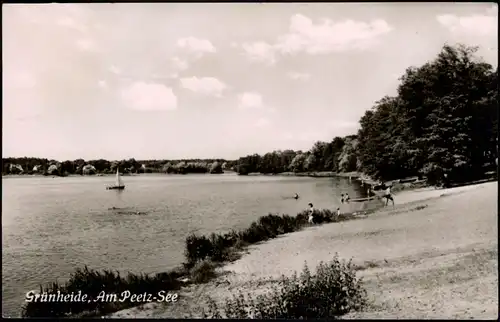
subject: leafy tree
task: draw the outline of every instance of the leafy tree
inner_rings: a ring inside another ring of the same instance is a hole
[[[317,164],[317,160],[314,154],[308,154],[303,163],[303,169],[306,171],[314,171]]]
[[[223,174],[222,163],[216,161],[211,165],[209,173],[210,172],[212,174]]]
[[[397,97],[386,97],[379,101],[373,109],[365,113],[360,122],[358,153],[362,171],[379,178],[390,179],[419,174],[427,175],[431,182],[438,183],[446,173],[450,179],[457,181],[470,180],[480,176],[484,171],[483,165],[496,156],[495,139],[498,119],[496,95],[498,74],[493,72],[491,66],[474,57],[477,49],[460,45],[455,47],[445,45],[437,58],[418,68],[412,67],[407,69],[401,80]]]
[[[303,153],[301,153],[296,155],[290,164],[290,170],[294,172],[300,172],[304,171],[304,164],[307,157],[307,155]]]
[[[357,162],[357,153],[356,149],[359,141],[355,138],[346,138],[345,143],[343,147],[342,152],[339,157],[338,169],[343,172],[350,172],[356,170]]]

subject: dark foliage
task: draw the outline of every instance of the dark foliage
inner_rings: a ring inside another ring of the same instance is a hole
[[[485,165],[492,164],[497,156],[497,134],[498,115],[497,86],[498,70],[494,73],[492,66],[474,58],[475,48],[461,46],[453,47],[445,45],[436,59],[418,68],[408,68],[401,80],[397,97],[387,97],[378,102],[372,110],[366,112],[361,119],[361,128],[358,134],[359,144],[357,150],[362,166],[362,171],[374,177],[388,180],[424,174],[431,184],[440,184],[446,176],[447,180],[456,182],[469,181],[480,178],[485,172]]]
[[[326,264],[322,262],[317,266],[315,274],[311,273],[306,264],[300,276],[294,275],[290,277],[282,276],[278,286],[274,286],[271,292],[254,298],[250,293],[245,297],[241,292],[231,299],[227,299],[222,307],[209,298],[208,310],[202,310],[203,318],[232,318],[239,319],[248,318],[271,319],[293,319],[322,318],[335,319],[351,311],[363,308],[367,303],[367,294],[363,287],[362,280],[356,277],[356,267],[350,262],[340,261],[336,255],[333,260]]]
[[[93,174],[97,173],[106,174],[111,174],[116,172],[116,168],[119,167],[121,173],[172,173],[176,174],[199,173],[211,173],[215,174],[222,173],[225,167],[229,171],[235,167],[236,161],[227,161],[222,159],[212,160],[180,160],[174,161],[160,160],[137,161],[133,159],[117,161],[110,161],[102,159],[86,161],[82,159],[78,159],[73,161],[68,160],[63,162],[38,158],[24,158],[2,158],[2,174],[41,174],[61,176],[73,174],[83,175],[83,168],[87,165],[92,165],[95,169],[95,173],[93,170],[86,174]]]
[[[214,262],[221,262],[230,260],[234,251],[241,249],[245,245],[253,244],[277,237],[277,236],[296,231],[308,225],[308,211],[303,211],[295,216],[270,214],[266,216],[260,217],[258,221],[252,223],[249,228],[239,232],[232,231],[222,234],[218,234],[212,233],[209,237],[192,234],[186,238],[185,256],[191,267],[197,262],[209,259]],[[348,219],[350,215],[342,215],[338,216],[333,212],[329,210],[320,210],[315,212],[314,217],[315,224],[336,222]]]

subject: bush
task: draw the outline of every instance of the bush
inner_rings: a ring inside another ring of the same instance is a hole
[[[190,272],[191,280],[193,283],[198,284],[205,283],[217,276],[216,275],[215,270],[216,266],[214,263],[209,260],[204,260],[200,262],[197,262],[191,270]]]
[[[275,238],[280,235],[296,231],[308,225],[308,211],[303,211],[294,217],[286,215],[277,215],[271,214],[260,217],[258,221],[252,223],[249,228],[239,232],[232,231],[224,234],[218,234],[212,233],[209,237],[192,234],[186,238],[186,242],[185,255],[188,262],[186,265],[190,268],[198,261],[209,259],[215,262],[222,262],[234,258],[233,253],[241,249],[247,245],[253,244]],[[333,212],[329,210],[320,210],[315,212],[314,216],[314,220],[316,224],[328,223],[342,221],[351,218],[351,215],[343,214],[338,216]]]
[[[217,305],[213,299],[209,298],[207,311],[203,310],[202,314],[204,318],[247,318],[272,319],[337,318],[351,311],[361,309],[367,302],[367,296],[362,284],[362,279],[356,278],[356,270],[352,262],[339,261],[337,254],[332,261],[326,264],[322,262],[317,266],[315,275],[311,273],[306,264],[299,278],[296,273],[290,277],[282,276],[279,286],[275,286],[270,293],[253,298],[249,293],[246,297],[240,292],[238,296],[226,300],[222,308]]]
[[[208,238],[204,236],[199,237],[194,234],[190,234],[186,239],[186,244],[185,255],[187,259],[188,263],[193,263],[199,260],[203,260],[211,254],[212,250],[212,244]]]

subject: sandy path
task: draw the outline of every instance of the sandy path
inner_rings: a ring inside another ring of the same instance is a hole
[[[329,261],[337,251],[341,258],[353,258],[354,262],[367,268],[358,272],[364,279],[372,304],[368,311],[350,314],[344,318],[486,318],[493,319],[498,317],[498,285],[497,182],[442,190],[424,188],[417,191],[402,191],[396,195],[396,207],[388,207],[364,219],[318,226],[294,233],[251,247],[248,253],[239,260],[224,267],[225,274],[212,283],[190,287],[180,292],[180,302],[167,305],[151,304],[118,312],[112,317],[162,317],[181,318],[203,305],[205,294],[220,300],[240,289],[253,292],[264,291],[273,280],[282,274],[289,274],[302,269],[306,260],[311,268],[321,261]],[[268,278],[270,282],[256,282],[256,278]]]

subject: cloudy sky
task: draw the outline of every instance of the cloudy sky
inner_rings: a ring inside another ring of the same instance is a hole
[[[492,4],[408,3],[343,4],[339,3],[289,4],[236,4],[122,4],[74,4],[4,5],[2,14],[3,78],[3,156],[33,156],[59,159],[94,158],[119,159],[133,157],[137,159],[207,158],[216,157],[229,158],[287,148],[308,150],[316,140],[330,140],[335,136],[356,133],[359,117],[383,96],[395,94],[399,78],[410,65],[418,66],[435,57],[445,42],[480,46],[479,54],[486,61],[497,67],[498,7]]]

